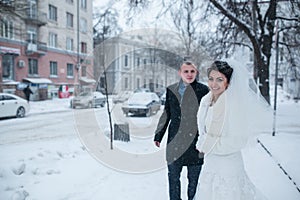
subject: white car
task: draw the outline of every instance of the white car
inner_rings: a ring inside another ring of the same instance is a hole
[[[96,92],[83,92],[81,93],[77,96],[73,97],[70,101],[70,107],[73,108],[79,107],[90,108],[94,108],[99,106],[103,108],[106,102],[106,97],[100,92],[94,91]]]
[[[151,116],[152,113],[157,113],[160,109],[161,103],[159,98],[156,93],[150,92],[136,92],[138,93],[133,93],[132,96],[130,96],[126,104],[123,104],[122,109],[124,114],[127,116],[130,114],[128,113],[136,115],[143,114],[148,117]]]
[[[0,93],[0,118],[9,117],[14,117],[21,118],[26,116],[30,109],[29,103],[24,99],[18,96],[12,94],[4,93]]]

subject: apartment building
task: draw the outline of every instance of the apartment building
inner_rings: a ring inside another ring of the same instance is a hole
[[[13,93],[22,96],[22,90],[28,83],[34,92],[31,100],[37,100],[46,99],[50,97],[57,96],[60,88],[69,88],[70,92],[77,91],[81,89],[90,88],[94,87],[96,82],[93,76],[93,45],[92,0],[7,0],[1,2],[0,15],[0,91]]]
[[[146,88],[153,92],[162,93],[167,86],[179,80],[178,75],[178,68],[182,61],[180,56],[172,53],[163,49],[158,48],[148,43],[147,39],[142,37],[141,35],[134,35],[126,36],[121,36],[109,39],[102,43],[97,45],[94,50],[94,73],[97,78],[98,76],[97,84],[98,90],[105,92],[105,87],[107,87],[108,94],[118,94],[129,91],[134,91],[142,88]],[[106,78],[104,75],[104,69],[105,71]],[[104,60],[102,51],[104,53]]]

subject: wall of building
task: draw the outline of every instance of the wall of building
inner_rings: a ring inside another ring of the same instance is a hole
[[[93,16],[92,18],[93,11],[92,0],[87,0],[87,5],[86,10],[80,7],[79,12],[80,19],[84,18],[88,24],[85,32],[80,27],[79,34],[79,39],[78,41],[77,28],[77,0],[70,4],[71,1],[50,0],[46,1],[42,0],[37,0],[38,9],[38,13],[43,13],[45,17],[49,15],[49,5],[51,4],[57,8],[57,21],[46,19],[47,24],[40,24],[38,25],[16,17],[8,13],[1,13],[0,17],[13,21],[14,29],[14,38],[6,38],[0,35],[0,47],[8,47],[21,50],[19,54],[14,56],[13,77],[8,79],[1,77],[3,76],[2,71],[3,67],[2,58],[5,52],[0,52],[0,86],[1,84],[0,91],[5,87],[9,87],[8,84],[2,84],[7,81],[16,82],[21,82],[25,78],[46,78],[52,81],[54,86],[58,86],[61,84],[66,84],[73,86],[79,83],[78,78],[82,75],[80,69],[78,75],[76,68],[76,64],[81,60],[81,66],[86,67],[86,78],[94,79],[93,72]],[[37,38],[38,44],[44,44],[45,48],[41,51],[33,52],[27,52],[27,27],[37,27]],[[33,76],[29,74],[28,61],[31,57],[38,60],[38,74]],[[49,47],[49,33],[51,32],[57,34],[57,47]],[[66,12],[73,13],[73,27],[69,28],[66,25]],[[57,62],[57,76],[50,76],[50,61]],[[87,45],[87,52],[85,53],[78,52],[78,43],[85,42]],[[74,64],[73,77],[67,77],[67,63]],[[73,39],[73,50],[71,51],[67,50],[66,38],[69,37]],[[23,0],[19,2],[27,2],[27,0]]]

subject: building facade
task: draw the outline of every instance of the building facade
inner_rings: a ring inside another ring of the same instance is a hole
[[[93,75],[93,47],[92,0],[27,0],[9,1],[3,2],[0,15],[0,80],[0,91],[13,93],[22,96],[22,89],[24,85],[29,84],[34,92],[32,96],[32,100],[46,99],[52,96],[57,96],[59,89],[63,86],[67,86],[71,92],[84,88],[92,87],[96,82]]]
[[[172,55],[161,49],[152,46],[148,44],[140,38],[139,40],[133,37],[129,38],[123,37],[115,37],[115,38],[107,40],[103,43],[96,46],[94,53],[94,67],[95,77],[98,77],[98,89],[105,92],[105,86],[107,86],[107,92],[110,94],[118,94],[127,91],[133,91],[144,88],[159,94],[169,85],[179,80],[178,75],[178,65],[181,65],[182,59],[174,65],[171,65],[168,60],[174,61],[177,55]],[[104,71],[106,76],[106,84],[105,82]],[[104,60],[103,57],[103,53],[104,51]]]

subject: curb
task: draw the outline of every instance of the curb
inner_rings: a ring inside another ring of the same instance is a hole
[[[70,112],[74,111],[71,109],[69,110],[63,110],[49,111],[45,111],[30,113],[29,111],[28,116],[33,115],[41,115],[46,114],[57,113]]]
[[[275,159],[271,153],[258,138],[257,140],[257,141],[261,146],[274,161],[277,165],[289,179],[291,181],[298,191],[300,194],[300,189],[297,185],[296,183],[292,178],[282,166],[279,162],[275,160]]]

